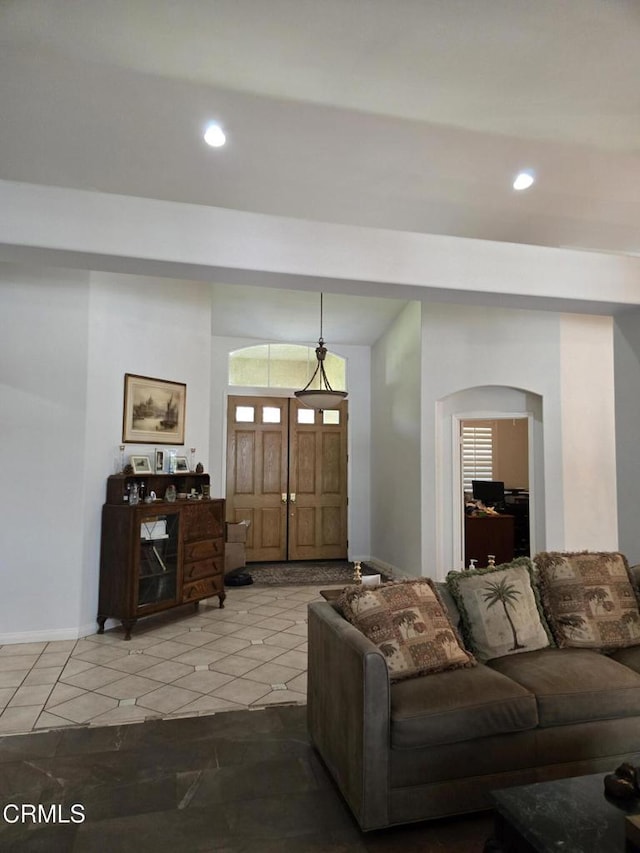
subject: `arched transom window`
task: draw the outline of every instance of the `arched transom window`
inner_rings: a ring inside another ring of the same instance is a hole
[[[243,387],[299,389],[305,386],[315,369],[317,362],[314,348],[300,345],[275,343],[252,346],[233,351],[229,356],[229,385]],[[326,373],[333,390],[346,390],[346,360],[328,351],[324,364]]]

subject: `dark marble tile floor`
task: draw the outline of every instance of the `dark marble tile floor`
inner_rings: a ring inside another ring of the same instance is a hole
[[[233,711],[207,716],[99,727],[83,727],[9,736],[0,739],[0,849],[5,853],[130,853],[173,851],[177,853],[308,853],[359,851],[370,853],[480,853],[493,825],[489,814],[421,824],[365,834],[361,833],[308,740],[305,707],[293,706],[251,711]],[[55,815],[68,823],[13,822],[21,805],[42,805],[49,817],[51,804],[59,808]],[[83,805],[84,823],[71,823],[73,803]]]

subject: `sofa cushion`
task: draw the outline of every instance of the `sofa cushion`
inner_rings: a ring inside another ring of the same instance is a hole
[[[377,587],[347,587],[338,599],[337,606],[346,619],[366,635],[384,653],[391,680],[398,680],[459,667],[475,666],[475,659],[460,644],[457,634],[437,593],[433,581],[427,578],[387,583]]]
[[[528,651],[549,646],[551,641],[551,636],[541,611],[537,588],[533,579],[533,566],[529,558],[520,558],[508,563],[481,569],[448,572],[447,582],[461,614],[463,636],[466,645],[479,659],[484,661],[504,655]]]
[[[536,696],[538,709],[539,726],[544,727],[631,716],[640,715],[640,675],[607,656],[591,650],[567,648],[539,650],[515,656],[504,657],[491,661],[488,666],[518,683]]]
[[[493,735],[526,730],[536,727],[538,721],[535,697],[518,683],[481,664],[471,669],[450,671],[398,683],[391,685],[391,742],[393,748],[416,748],[463,742]]]
[[[635,672],[640,673],[640,645],[635,645],[637,646],[628,647],[614,651],[609,655],[612,659],[635,671]]]
[[[540,552],[534,559],[539,572],[542,601],[558,645],[564,647],[611,649],[640,644],[640,614],[626,558],[619,552]]]

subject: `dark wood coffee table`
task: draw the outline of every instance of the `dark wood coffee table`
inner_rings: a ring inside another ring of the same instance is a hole
[[[625,851],[625,820],[627,815],[640,813],[640,799],[625,801],[605,797],[603,783],[604,773],[509,788],[492,792],[495,809],[495,848],[506,853],[542,853],[560,851],[564,853],[621,853]],[[635,846],[626,849],[635,850]]]

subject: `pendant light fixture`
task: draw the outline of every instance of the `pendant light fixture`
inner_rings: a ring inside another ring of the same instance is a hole
[[[306,406],[322,411],[326,409],[335,409],[347,396],[347,391],[336,391],[332,389],[325,372],[324,363],[327,352],[323,338],[323,294],[320,293],[320,335],[317,347],[315,351],[317,363],[314,373],[304,389],[295,392],[295,396]],[[311,388],[317,376],[316,387]]]

